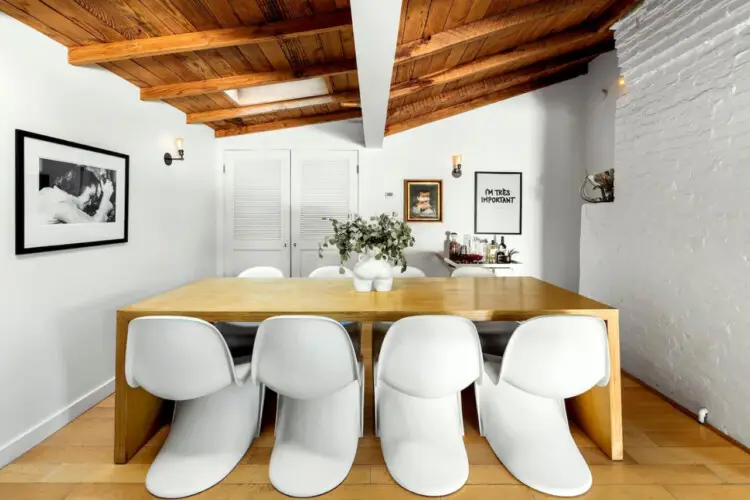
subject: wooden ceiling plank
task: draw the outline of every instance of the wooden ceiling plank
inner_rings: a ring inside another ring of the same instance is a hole
[[[22,22],[28,26],[42,33],[65,46],[77,45],[75,41],[59,31],[33,17],[26,12],[13,5],[5,0],[0,0],[0,11]]]
[[[336,104],[343,102],[358,103],[358,93],[354,92],[345,92],[341,93],[313,97],[266,103],[227,109],[216,110],[198,113],[191,113],[187,115],[187,124],[203,123],[244,117],[280,111],[319,105]]]
[[[610,30],[613,25],[641,4],[643,0],[616,0],[602,15],[594,24],[594,30],[601,32]]]
[[[76,43],[74,44],[86,44],[104,41],[101,34],[89,31],[57,11],[43,3],[38,1],[7,0],[7,3],[25,15],[24,19],[32,18],[38,22],[47,26],[54,26],[56,31],[62,34]],[[12,15],[12,12],[7,12]]]
[[[456,45],[479,39],[516,25],[536,21],[557,14],[575,6],[580,0],[543,0],[526,6],[521,7],[437,33],[429,38],[415,40],[410,42],[405,37],[405,42],[398,46],[396,54],[396,65],[415,59],[428,56]]]
[[[407,105],[401,108],[392,110],[388,120],[400,121],[399,116],[410,116],[416,114],[422,108],[426,106],[442,105],[475,98],[491,92],[495,92],[526,83],[546,78],[574,67],[587,64],[598,53],[594,51],[583,51],[565,57],[551,60],[519,70],[487,78],[477,82],[463,85],[454,90],[447,91],[437,96],[427,98]]]
[[[550,77],[491,93],[480,97],[476,99],[436,110],[430,113],[417,116],[404,121],[391,123],[386,127],[386,135],[391,135],[436,121],[500,101],[528,92],[552,85],[587,73],[587,64],[582,64],[567,71],[562,71]]]
[[[361,111],[357,109],[306,117],[272,121],[272,122],[255,125],[249,125],[227,129],[216,130],[215,135],[218,138],[259,132],[297,127],[306,125],[330,122],[351,119],[361,117]]]
[[[605,40],[611,34],[590,33],[592,32],[576,30],[556,35],[518,47],[514,50],[481,58],[468,63],[427,75],[421,78],[393,86],[390,95],[391,99],[409,94],[437,84],[446,84],[475,73],[502,69],[532,64],[546,58],[551,57],[590,46]]]
[[[264,25],[217,29],[158,37],[99,44],[80,47],[70,47],[69,52],[69,62],[74,65],[82,65],[191,51],[203,50],[281,40],[291,40],[301,37],[338,30],[351,25],[350,12],[341,11],[308,19],[299,19],[283,21]]]
[[[141,89],[141,100],[156,100],[173,97],[182,97],[206,94],[228,90],[287,81],[323,77],[356,71],[356,61],[346,61],[338,63],[291,70],[275,71],[263,73],[255,73],[225,77],[199,81],[155,86]]]

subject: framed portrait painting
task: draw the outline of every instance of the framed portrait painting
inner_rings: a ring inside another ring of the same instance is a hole
[[[123,154],[16,129],[16,255],[127,242],[128,236],[128,184],[129,156]]]
[[[443,199],[442,180],[404,180],[404,214],[406,222],[442,222],[443,218]]]

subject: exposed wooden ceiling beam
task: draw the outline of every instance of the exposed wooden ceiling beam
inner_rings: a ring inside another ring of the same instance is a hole
[[[388,120],[389,123],[398,122],[418,114],[420,110],[453,105],[461,101],[471,100],[486,94],[500,91],[545,78],[550,76],[588,63],[596,54],[589,51],[581,51],[568,56],[547,61],[529,67],[495,76],[445,92],[419,100],[391,110]]]
[[[369,148],[381,148],[383,144],[385,125],[387,116],[391,78],[394,66],[394,56],[397,42],[402,0],[351,0],[350,4],[353,18],[353,31],[358,72],[359,89],[362,109],[365,146]]]
[[[357,109],[311,116],[274,121],[261,124],[241,126],[227,129],[219,129],[215,131],[215,137],[219,138],[266,131],[290,128],[313,124],[357,118],[362,116],[361,110]]]
[[[405,82],[392,86],[390,94],[390,99],[406,96],[436,85],[442,85],[483,72],[509,70],[529,65],[552,57],[593,46],[611,39],[611,33],[593,33],[588,31],[574,30],[549,37],[517,47],[509,51],[480,58],[468,63],[439,71]]]
[[[402,121],[388,124],[386,128],[386,135],[391,135],[449,117],[522,94],[582,75],[587,73],[587,64],[581,64],[567,71],[563,71],[550,77],[523,84],[488,94],[469,101],[446,107]]]
[[[187,124],[204,123],[232,119],[285,110],[295,109],[312,106],[332,104],[357,103],[359,97],[357,92],[346,92],[334,94],[280,101],[259,104],[226,109],[213,110],[202,112],[187,113]]]
[[[141,100],[155,100],[199,95],[272,83],[321,77],[350,73],[356,71],[356,61],[350,60],[337,63],[289,70],[255,73],[205,80],[141,88]]]
[[[83,46],[68,48],[68,63],[75,65],[83,65],[193,51],[213,49],[258,43],[276,40],[288,40],[305,36],[316,35],[351,27],[351,15],[348,9],[329,14],[306,18],[288,20],[257,26],[250,26],[212,30]]]
[[[600,32],[609,30],[614,24],[642,3],[642,0],[617,0],[594,22],[593,29]]]
[[[567,9],[580,8],[581,4],[580,0],[544,0],[511,10],[451,29],[436,33],[430,37],[399,45],[397,49],[395,63],[400,64],[420,58],[429,56],[439,51],[464,43],[484,37],[505,29],[524,23],[539,20],[559,13]]]

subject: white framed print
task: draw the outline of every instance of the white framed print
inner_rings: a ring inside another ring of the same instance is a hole
[[[487,234],[520,235],[522,231],[522,172],[475,172],[475,234]]]
[[[24,254],[128,242],[128,212],[129,156],[123,154],[16,129],[16,254]]]

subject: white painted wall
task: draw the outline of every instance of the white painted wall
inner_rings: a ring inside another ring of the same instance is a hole
[[[622,22],[616,31],[619,62],[626,80],[627,94],[617,102],[615,139],[616,197],[614,204],[584,207],[581,246],[581,292],[621,308],[622,361],[624,368],[691,410],[708,407],[708,421],[744,444],[750,444],[750,252],[748,187],[750,183],[750,6],[745,0],[646,0],[642,8]]]
[[[105,70],[69,67],[65,47],[0,13],[0,249],[0,467],[42,439],[113,390],[115,309],[176,286],[214,273],[216,254],[214,238],[216,161],[214,136],[208,128],[184,125],[184,114],[165,104],[140,103],[137,88]],[[17,128],[130,154],[130,241],[126,244],[18,257],[14,255],[14,197],[15,161],[14,132]],[[173,151],[175,137],[184,136],[187,160],[168,168],[162,162],[164,151]]]
[[[523,171],[523,235],[506,237],[506,244],[520,250],[519,260],[525,263],[525,272],[572,290],[577,290],[580,223],[580,203],[578,187],[583,175],[584,78],[579,78],[385,138],[383,150],[363,149],[362,124],[355,122],[340,122],[222,139],[218,141],[220,150],[245,149],[360,149],[360,214],[367,215],[388,212],[403,213],[403,179],[408,178],[441,178],[444,182],[444,223],[412,223],[418,251],[409,262],[432,275],[448,275],[448,270],[433,253],[442,250],[447,231],[474,232],[474,170]],[[451,178],[451,158],[452,154],[462,154],[464,174],[460,179]],[[394,192],[393,198],[385,198],[385,192]]]

